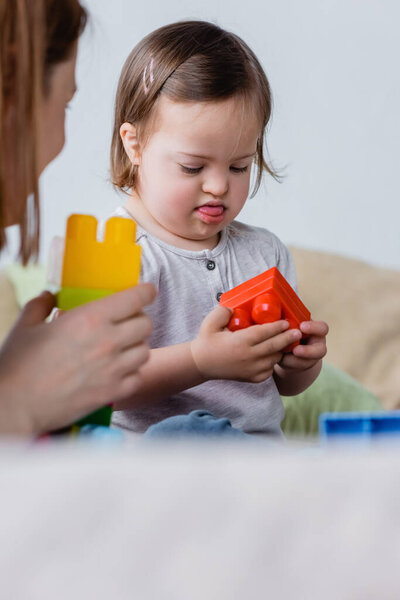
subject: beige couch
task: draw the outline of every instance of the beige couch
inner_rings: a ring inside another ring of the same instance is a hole
[[[358,261],[332,254],[296,248],[291,248],[298,272],[299,288],[302,299],[311,311],[313,318],[326,320],[330,326],[327,361],[345,371],[378,396],[386,409],[400,408],[400,271],[386,270]],[[26,300],[32,292],[40,290],[44,280],[44,270],[39,268],[25,271],[16,268],[0,271],[0,341],[3,339],[18,314],[18,304]]]
[[[327,361],[345,371],[378,396],[386,409],[400,408],[400,271],[388,270],[372,266],[363,262],[336,255],[296,248],[291,248],[297,268],[300,292],[303,300],[310,310],[313,318],[326,320],[330,327]]]

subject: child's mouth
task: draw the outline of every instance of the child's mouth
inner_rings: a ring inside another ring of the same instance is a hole
[[[207,223],[217,223],[221,222],[224,218],[225,207],[222,205],[213,205],[206,204],[195,209],[201,219],[202,220]]]

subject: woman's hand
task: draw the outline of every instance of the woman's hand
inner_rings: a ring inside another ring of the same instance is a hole
[[[148,358],[149,350],[145,340],[151,333],[151,321],[142,311],[143,307],[152,302],[157,294],[151,284],[141,284],[135,287],[68,311],[51,323],[44,322],[55,305],[54,297],[46,291],[26,305],[0,351],[0,432],[15,434],[38,434],[65,426],[102,406],[133,394],[140,383],[139,369]]]
[[[204,319],[197,337],[191,344],[191,349],[194,361],[199,371],[205,379],[227,379],[257,383],[261,382],[269,378],[273,373],[275,365],[281,360],[284,348],[300,338],[302,334],[297,330],[287,330],[289,326],[287,321],[278,321],[274,323],[253,326],[233,332],[226,329],[231,316],[231,311],[225,307],[219,305]]]

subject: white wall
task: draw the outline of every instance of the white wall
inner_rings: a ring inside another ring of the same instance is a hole
[[[400,209],[397,167],[400,157],[400,37],[398,33],[400,6],[396,0],[223,0],[156,0],[148,3],[130,0],[86,0],[93,20],[81,43],[78,73],[79,90],[68,118],[68,143],[63,153],[47,170],[42,180],[43,202],[43,232],[42,255],[45,259],[51,236],[63,233],[67,214],[76,211],[105,216],[120,200],[108,182],[108,160],[113,100],[120,69],[126,56],[137,41],[152,29],[172,21],[188,18],[205,18],[236,32],[255,50],[267,72],[274,95],[274,113],[269,139],[270,154],[276,166],[284,167],[285,179],[281,185],[269,180],[254,200],[249,200],[242,214],[242,220],[272,229],[286,242],[356,256],[377,264],[400,268]]]

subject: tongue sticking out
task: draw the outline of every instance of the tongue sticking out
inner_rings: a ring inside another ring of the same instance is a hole
[[[216,206],[207,205],[203,205],[197,209],[200,213],[210,216],[217,216],[221,215],[224,211],[224,207],[222,205]]]

